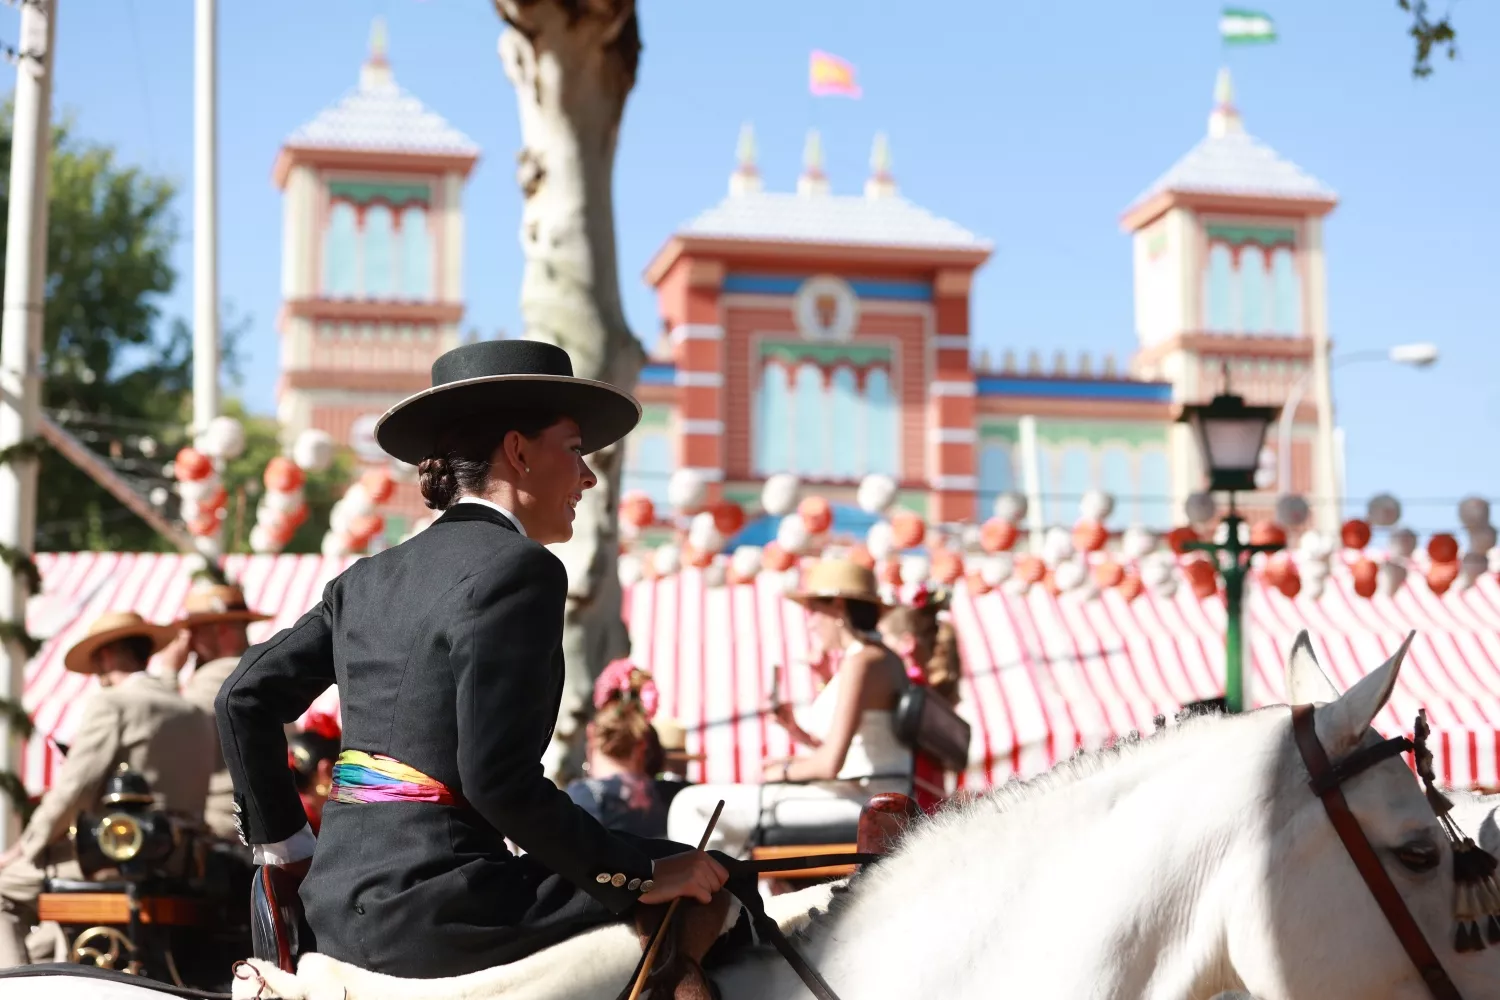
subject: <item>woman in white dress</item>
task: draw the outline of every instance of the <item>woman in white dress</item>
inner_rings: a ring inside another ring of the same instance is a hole
[[[675,796],[668,817],[668,838],[699,839],[719,799],[726,803],[708,847],[742,859],[747,855],[756,831],[765,828],[816,828],[857,823],[861,807],[876,793],[909,791],[913,756],[895,737],[894,713],[908,682],[902,659],[883,645],[877,627],[883,607],[872,571],[845,560],[824,560],[808,570],[805,590],[790,597],[807,608],[815,655],[820,652],[833,664],[833,672],[812,703],[797,710],[780,702],[772,708],[773,716],[805,752],[765,763],[762,785],[692,785]]]

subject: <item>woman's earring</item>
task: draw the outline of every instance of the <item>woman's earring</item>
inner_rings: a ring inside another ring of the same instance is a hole
[[[524,473],[529,474],[531,470],[530,470],[529,466],[523,466],[523,471]]]

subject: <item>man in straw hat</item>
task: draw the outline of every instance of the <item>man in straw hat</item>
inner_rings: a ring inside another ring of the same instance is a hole
[[[100,790],[108,775],[124,764],[146,778],[166,809],[195,819],[202,814],[212,764],[214,733],[210,719],[179,695],[174,680],[145,672],[152,654],[164,649],[185,656],[189,634],[148,622],[133,612],[110,612],[97,619],[63,658],[66,669],[98,677],[100,686],[89,693],[65,761],[15,846],[0,855],[0,969],[26,963],[25,934],[36,921],[36,899],[47,871],[64,878],[83,878],[73,855],[68,831],[80,812],[98,809]]]
[[[241,587],[232,584],[214,583],[191,589],[184,602],[183,616],[176,625],[190,633],[190,647],[163,655],[164,666],[174,671],[183,668],[189,651],[196,659],[196,666],[183,691],[185,698],[213,718],[215,700],[225,680],[232,674],[249,645],[247,630],[250,623],[267,620],[272,617],[249,609]],[[222,751],[215,735],[213,757],[214,767],[204,814],[205,823],[217,836],[236,840],[239,834],[235,819],[233,782],[222,757]]]

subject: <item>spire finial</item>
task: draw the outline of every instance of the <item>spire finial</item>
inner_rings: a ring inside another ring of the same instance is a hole
[[[392,78],[387,55],[388,38],[385,17],[377,15],[372,22],[369,37],[369,50],[367,58],[360,71],[360,90],[380,89],[391,84]]]
[[[1228,67],[1222,67],[1218,73],[1215,88],[1215,106],[1209,118],[1209,132],[1211,136],[1221,137],[1233,132],[1243,132],[1243,126],[1237,110],[1234,105],[1234,90],[1232,78]]]
[[[387,29],[384,17],[378,15],[373,19],[369,41],[369,59],[373,62],[385,62],[387,54]]]
[[[804,173],[812,175],[822,175],[823,158],[820,133],[815,129],[810,129],[807,135],[804,150]]]
[[[1215,88],[1215,100],[1218,107],[1232,107],[1234,102],[1234,90],[1232,78],[1229,68],[1225,66],[1218,71]]]
[[[737,146],[737,158],[738,166],[742,169],[748,168],[753,171],[755,169],[756,147],[753,126],[747,122],[742,125]]]
[[[737,166],[730,179],[730,195],[741,195],[761,190],[761,181],[756,164],[756,144],[752,125],[747,122],[742,125],[737,145]]]
[[[878,198],[895,196],[897,189],[891,172],[892,160],[888,138],[884,132],[875,134],[870,161],[871,175],[864,186],[867,198]]]
[[[798,193],[806,195],[826,194],[828,190],[828,184],[823,169],[823,157],[820,133],[815,129],[809,129],[804,149],[804,169],[798,181]]]

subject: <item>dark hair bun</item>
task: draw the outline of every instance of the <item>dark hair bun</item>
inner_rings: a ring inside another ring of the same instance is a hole
[[[418,467],[420,492],[427,507],[436,510],[445,510],[455,501],[458,489],[458,481],[446,455],[433,455],[422,460]]]

